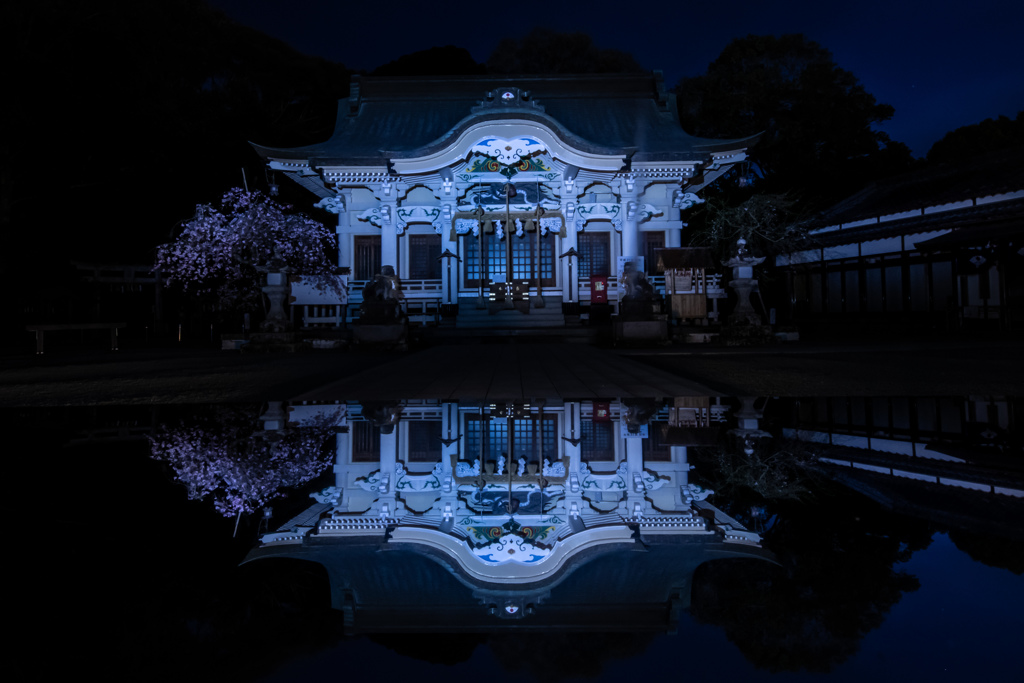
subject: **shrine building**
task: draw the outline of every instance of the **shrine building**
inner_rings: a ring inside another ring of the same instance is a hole
[[[694,138],[680,128],[674,97],[654,74],[507,77],[353,78],[349,99],[340,101],[334,134],[322,143],[296,148],[255,147],[274,173],[285,175],[315,195],[315,205],[337,215],[339,266],[348,269],[350,304],[359,304],[363,284],[390,264],[400,278],[410,319],[431,322],[446,318],[468,326],[483,300],[506,296],[537,325],[562,325],[593,299],[618,300],[617,277],[627,260],[654,277],[659,248],[680,246],[686,210],[700,202],[700,191],[746,157],[746,149],[757,139],[721,140]],[[334,301],[299,287],[295,290],[296,303],[306,305],[305,324],[338,320]],[[605,292],[591,292],[591,276],[606,276]],[[348,317],[358,314],[358,305],[348,305]]]

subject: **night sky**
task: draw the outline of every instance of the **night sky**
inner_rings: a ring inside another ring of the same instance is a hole
[[[895,117],[881,127],[895,140],[908,144],[916,156],[923,156],[934,142],[953,129],[1003,115],[1011,117],[1024,107],[1024,50],[1021,46],[1024,3],[1005,0],[860,0],[841,4],[816,0],[681,2],[677,1],[521,3],[493,2],[345,2],[337,0],[208,0],[234,20],[280,39],[306,54],[323,57],[357,70],[371,70],[403,55],[437,46],[452,45],[466,48],[477,62],[484,62],[502,37],[522,37],[536,25],[564,32],[579,31],[591,35],[598,47],[629,51],[645,69],[661,69],[670,88],[682,77],[701,75],[732,39],[750,34],[802,33],[831,51],[838,65],[854,73],[877,100],[895,106]]]

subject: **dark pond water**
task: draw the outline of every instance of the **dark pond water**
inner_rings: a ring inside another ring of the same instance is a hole
[[[1010,674],[1017,669],[1024,624],[1024,454],[1019,426],[1023,403],[1006,397],[737,399],[689,398],[500,404],[429,402],[290,404],[4,410],[7,434],[21,434],[11,486],[26,490],[16,525],[30,528],[23,564],[31,630],[54,649],[38,663],[48,676],[91,671],[113,679],[289,681],[333,677],[517,680],[621,680],[639,675],[730,679],[951,680]]]

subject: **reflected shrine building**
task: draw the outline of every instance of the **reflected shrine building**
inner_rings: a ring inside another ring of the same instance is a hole
[[[756,534],[706,499],[712,493],[691,481],[686,445],[714,441],[729,408],[717,399],[693,397],[662,401],[648,400],[491,403],[424,401],[307,404],[290,406],[288,422],[297,425],[325,419],[338,423],[334,485],[313,496],[318,502],[262,539],[246,562],[280,559],[303,560],[321,565],[329,577],[332,606],[346,614],[346,632],[459,631],[513,627],[619,631],[623,630],[672,631],[681,611],[690,605],[693,572],[707,561],[730,558],[773,559]]]

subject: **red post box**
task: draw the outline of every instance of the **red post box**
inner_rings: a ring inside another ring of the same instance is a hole
[[[590,276],[590,290],[591,294],[590,299],[591,303],[608,303],[608,276]]]

